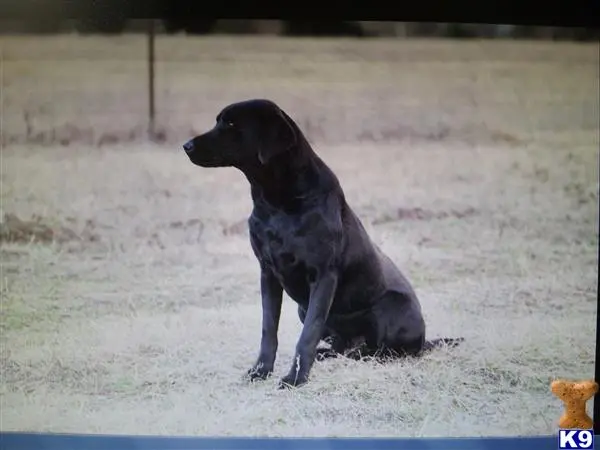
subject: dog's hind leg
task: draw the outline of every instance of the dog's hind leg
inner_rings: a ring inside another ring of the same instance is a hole
[[[330,348],[317,348],[316,360],[318,361],[322,361],[326,359],[335,358],[337,358],[339,354],[332,349]]]
[[[425,340],[425,324],[420,307],[415,298],[403,293],[389,290],[378,303],[374,313],[376,334],[377,336],[376,343],[371,343],[368,355],[381,359],[390,359],[408,356],[420,356],[434,348],[447,347],[455,347],[462,342],[464,338],[442,338],[431,340]]]
[[[385,359],[406,356],[415,356],[419,354],[426,348],[425,331],[425,323],[417,300],[409,294],[395,291],[387,291],[373,310],[375,342],[367,342],[371,350],[371,356]]]

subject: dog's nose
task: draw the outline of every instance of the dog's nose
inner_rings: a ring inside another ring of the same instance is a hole
[[[192,141],[188,141],[183,145],[183,149],[184,149],[186,153],[188,153],[192,151],[194,147],[194,145]]]

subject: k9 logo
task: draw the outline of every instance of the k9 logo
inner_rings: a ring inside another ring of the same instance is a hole
[[[594,450],[594,437],[593,430],[577,430],[559,429],[559,442],[558,449],[579,449]]]

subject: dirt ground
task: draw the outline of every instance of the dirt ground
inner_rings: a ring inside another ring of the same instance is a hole
[[[145,140],[147,97],[143,36],[109,38],[62,36],[39,39],[2,37],[2,244],[1,377],[1,430],[147,434],[304,436],[413,436],[532,435],[553,433],[563,405],[548,390],[554,377],[593,378],[598,272],[598,44],[373,40],[362,41],[208,37],[204,38],[160,37],[157,43],[157,144]],[[257,264],[250,250],[245,222],[251,207],[246,179],[234,169],[200,169],[190,164],[180,147],[190,136],[211,126],[219,109],[230,102],[251,97],[273,98],[297,121],[323,158],[337,173],[351,204],[377,243],[404,269],[421,298],[430,336],[464,336],[467,340],[457,349],[436,351],[422,358],[381,365],[366,361],[331,360],[315,364],[309,384],[295,391],[277,391],[276,383],[289,367],[300,326],[292,300],[285,298],[275,377],[251,386],[241,378],[257,357],[261,320]]]

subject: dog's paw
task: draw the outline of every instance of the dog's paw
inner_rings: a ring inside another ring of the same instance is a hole
[[[354,348],[345,352],[345,356],[350,359],[358,361],[362,360],[364,357],[360,348]]]
[[[251,382],[262,380],[266,380],[272,373],[272,370],[270,370],[264,366],[259,364],[253,367],[247,371],[246,376]]]
[[[333,358],[337,358],[338,355],[334,350],[325,348],[318,348],[317,351],[316,358],[314,358],[318,361],[322,361],[326,359]]]
[[[289,374],[282,378],[279,383],[278,389],[289,389],[302,386],[307,383],[308,379],[306,376],[298,376],[294,373],[295,374]]]

